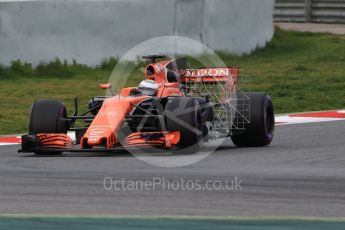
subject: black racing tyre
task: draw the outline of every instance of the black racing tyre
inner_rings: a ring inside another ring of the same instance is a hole
[[[273,104],[270,96],[264,93],[258,92],[249,94],[250,102],[240,105],[240,110],[249,112],[250,123],[246,124],[244,132],[238,132],[231,136],[231,138],[234,144],[239,147],[260,147],[269,145],[273,139],[275,123],[274,112]],[[237,122],[242,118],[236,117]]]
[[[29,134],[50,133],[67,133],[68,128],[68,124],[66,119],[67,115],[66,108],[63,102],[57,100],[45,99],[39,99],[34,102],[31,109],[29,120]],[[51,152],[35,151],[34,153],[37,155],[57,155],[63,152]]]
[[[202,128],[203,126],[202,121],[202,117],[200,106],[198,101],[196,98],[186,97],[177,97],[175,98],[169,98],[169,99],[165,107],[165,114],[167,130],[171,132],[174,131],[180,131],[180,140],[177,146],[180,149],[175,153],[195,153],[199,151],[201,147],[203,138]]]

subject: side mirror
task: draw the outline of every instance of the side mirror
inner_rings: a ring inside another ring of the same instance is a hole
[[[99,87],[101,89],[111,89],[111,86],[113,85],[109,84],[100,84]]]
[[[112,88],[112,85],[108,83],[109,84],[100,84],[99,87],[101,89],[105,89],[105,90],[109,89],[113,97],[114,95],[115,97],[115,94]]]

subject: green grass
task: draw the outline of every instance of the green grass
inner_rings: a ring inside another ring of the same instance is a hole
[[[241,66],[243,76],[250,81],[250,90],[255,91],[265,91],[272,96],[277,113],[297,112],[317,110],[324,110],[340,108],[345,108],[345,37],[325,34],[318,34],[295,32],[286,32],[277,30],[273,39],[265,48],[258,49],[250,55],[237,56],[221,53],[219,55],[227,65]],[[28,112],[33,101],[38,98],[55,98],[65,100],[70,113],[73,109],[72,103],[75,96],[80,98],[80,104],[85,106],[90,97],[105,94],[99,89],[97,84],[107,82],[113,68],[117,63],[115,59],[104,60],[99,66],[93,68],[73,62],[69,63],[57,60],[50,63],[42,64],[33,69],[30,64],[14,61],[10,67],[0,66],[0,89],[1,106],[0,119],[0,134],[23,133],[27,127]],[[143,76],[139,70],[132,75],[133,81],[129,84],[136,84]]]

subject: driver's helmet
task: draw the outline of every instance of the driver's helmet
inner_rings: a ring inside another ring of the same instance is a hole
[[[138,87],[139,91],[142,95],[151,96],[155,96],[157,94],[158,88],[159,88],[157,83],[153,80],[143,80],[139,85]]]

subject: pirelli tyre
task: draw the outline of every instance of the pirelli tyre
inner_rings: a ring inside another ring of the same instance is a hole
[[[165,107],[166,130],[171,131],[180,131],[180,140],[177,145],[178,149],[173,152],[179,154],[191,153],[195,153],[199,151],[202,145],[203,139],[202,126],[203,128],[202,120],[202,116],[200,106],[198,101],[196,98],[188,97],[171,97],[168,101]]]
[[[273,139],[274,135],[275,120],[274,115],[274,110],[272,101],[270,96],[265,93],[255,92],[256,93],[251,93],[246,96],[242,94],[242,99],[237,101],[242,101],[240,105],[238,105],[238,112],[243,114],[244,117],[238,114],[236,115],[235,122],[245,124],[245,130],[240,130],[232,135],[231,138],[234,144],[239,147],[260,147],[269,145]],[[245,117],[249,118],[249,124],[245,119]]]
[[[29,119],[29,134],[52,133],[62,133],[66,134],[68,129],[68,124],[66,119],[67,115],[66,108],[63,102],[57,100],[47,99],[39,99],[34,102],[31,108]],[[37,155],[58,155],[63,152],[52,151],[54,152],[35,151],[34,153]]]

